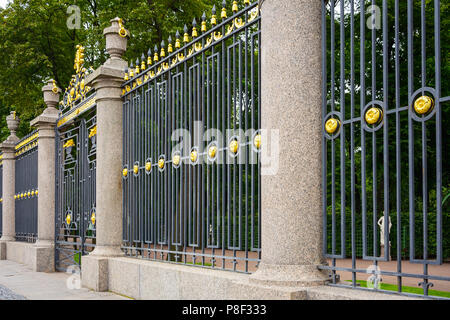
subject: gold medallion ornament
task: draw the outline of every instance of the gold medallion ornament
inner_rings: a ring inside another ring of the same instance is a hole
[[[122,171],[123,176],[126,177],[128,174],[128,169],[126,168],[125,167]]]
[[[209,149],[208,153],[210,158],[213,159],[215,158],[217,151],[217,147],[215,146],[211,146]]]
[[[193,150],[190,155],[190,158],[192,162],[196,162],[198,157],[198,154],[196,150]]]
[[[173,163],[176,167],[177,166],[180,164],[180,155],[177,154],[173,156]]]
[[[365,117],[367,124],[371,125],[379,123],[382,120],[383,116],[383,112],[381,109],[374,107],[372,107],[366,112]]]
[[[237,140],[232,140],[229,146],[230,153],[231,152],[235,154],[237,153],[239,146],[239,144]]]
[[[261,145],[261,134],[257,134],[254,138],[254,142],[253,140],[254,146],[258,149],[260,149]]]
[[[415,111],[419,114],[422,115],[426,114],[433,110],[434,106],[434,101],[431,97],[427,96],[421,96],[415,101],[414,106]]]
[[[67,214],[66,219],[66,224],[69,225],[70,225],[71,221],[71,215],[69,214]]]
[[[90,219],[93,225],[95,225],[96,221],[96,216],[94,211],[91,215],[91,218]]]
[[[163,158],[161,158],[158,162],[158,167],[161,169],[163,169],[165,164],[165,162]]]
[[[340,125],[340,121],[334,118],[330,118],[326,123],[325,125],[325,129],[328,134],[334,134],[338,129]]]
[[[151,169],[152,163],[148,161],[148,163],[147,161],[145,165],[145,169],[148,173]]]
[[[139,166],[138,165],[134,165],[133,170],[134,174],[138,174],[139,170]]]

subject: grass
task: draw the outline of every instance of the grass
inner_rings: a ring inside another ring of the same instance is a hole
[[[206,266],[207,266],[211,267],[212,265],[213,264],[207,263],[206,262],[202,264],[201,262],[197,262],[199,263],[195,263],[195,265]],[[191,264],[191,265],[194,263],[190,262],[186,262],[186,264]],[[182,261],[181,263],[183,263]]]
[[[74,256],[74,260],[76,263],[76,264],[80,265],[81,255],[81,253],[76,253]]]
[[[407,293],[422,295],[423,295],[423,289],[421,288],[412,287],[406,286],[402,286],[402,292]],[[429,296],[434,296],[439,297],[450,298],[450,292],[441,291],[435,290],[431,290],[431,288],[428,292]],[[380,285],[380,289],[383,290],[398,292],[398,286],[393,284],[381,283]],[[356,282],[362,287],[367,288],[367,281],[361,280],[357,280]],[[347,280],[345,281],[351,282],[351,280]]]

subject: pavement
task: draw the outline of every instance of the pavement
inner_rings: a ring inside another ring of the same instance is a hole
[[[58,272],[52,273],[39,273],[33,272],[31,268],[18,263],[6,260],[0,260],[0,300],[129,300],[129,298],[109,292],[97,292],[84,288],[77,289],[78,280],[77,275]]]

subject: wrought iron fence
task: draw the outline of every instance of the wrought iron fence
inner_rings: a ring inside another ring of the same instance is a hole
[[[442,143],[448,136],[448,130],[442,130],[449,121],[450,97],[449,78],[440,74],[448,65],[448,59],[442,59],[441,37],[445,37],[444,43],[449,43],[448,32],[443,32],[442,16],[448,23],[449,8],[438,1],[410,0],[406,1],[394,0],[363,1],[349,0],[323,1],[323,117],[323,218],[324,252],[331,265],[323,268],[331,271],[332,285],[347,284],[355,288],[372,287],[383,292],[390,289],[380,281],[393,284],[397,293],[415,292],[407,286],[420,287],[418,294],[430,296],[439,294],[428,289],[434,285],[435,289],[444,288],[450,279],[449,275],[440,271],[439,266],[450,257],[450,221],[448,204],[443,208],[443,193],[450,190],[449,169],[443,165],[443,155],[449,147]],[[362,252],[357,250],[357,238],[362,239]]]
[[[37,237],[37,211],[38,183],[37,179],[38,175],[38,132],[34,131],[19,141],[16,146],[15,183],[15,225],[16,241],[35,242]]]
[[[177,32],[174,44],[171,38],[143,56],[125,72],[123,115],[123,249],[127,255],[209,268],[216,268],[248,273],[255,270],[260,260],[260,168],[259,163],[260,129],[260,19],[257,5],[245,0],[242,6],[234,2],[231,15],[225,4],[219,13],[213,8],[211,20],[203,15],[199,27],[194,19],[191,30],[185,27],[183,38]]]

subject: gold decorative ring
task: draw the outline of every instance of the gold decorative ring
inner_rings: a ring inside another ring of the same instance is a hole
[[[431,97],[427,96],[421,96],[415,101],[414,106],[415,111],[419,114],[422,115],[429,113],[434,107],[434,101]]]

